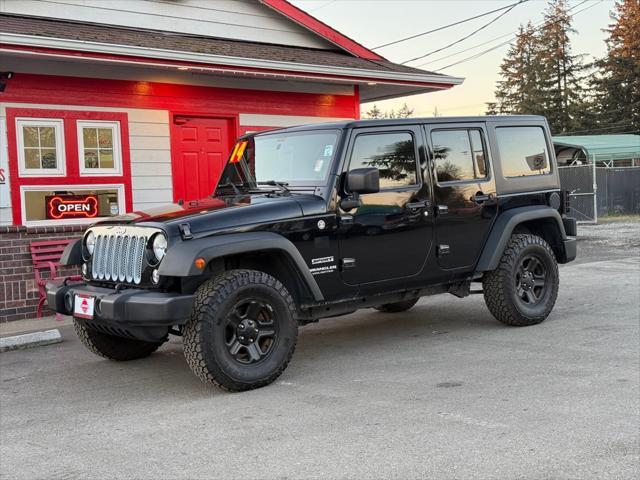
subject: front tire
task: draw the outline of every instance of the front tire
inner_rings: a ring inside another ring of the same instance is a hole
[[[203,381],[230,391],[243,391],[257,388],[270,384],[284,371],[295,349],[297,334],[296,308],[293,299],[281,282],[266,273],[252,270],[231,270],[203,283],[197,290],[191,316],[183,330],[184,351],[187,362],[194,373]]]
[[[496,270],[486,273],[483,279],[483,288],[485,301],[490,311],[497,320],[510,326],[528,326],[538,324],[545,320],[554,307],[558,292],[559,284],[558,265],[553,251],[546,241],[540,237],[530,234],[514,234],[511,238],[503,254]]]
[[[88,350],[95,354],[114,361],[128,361],[147,357],[157,350],[164,342],[149,342],[122,337],[114,336],[99,332],[90,328],[80,321],[74,318],[73,322],[75,331],[81,342]]]

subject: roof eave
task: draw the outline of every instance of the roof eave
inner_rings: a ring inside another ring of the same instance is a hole
[[[372,70],[334,66],[320,65],[216,55],[127,45],[123,45],[9,33],[0,33],[0,51],[31,53],[48,56],[67,57],[78,60],[89,59],[125,63],[136,63],[170,67],[191,67],[206,70],[241,71],[246,72],[267,73],[271,72],[287,77],[302,77],[323,78],[336,81],[369,82],[392,84],[413,85],[417,87],[425,87],[447,89],[462,83],[464,79],[452,76],[391,71]]]

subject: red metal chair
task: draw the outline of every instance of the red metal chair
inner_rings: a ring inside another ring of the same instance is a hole
[[[39,292],[39,302],[37,308],[37,317],[42,317],[42,310],[46,297],[45,287],[46,283],[52,280],[66,278],[58,275],[58,269],[63,251],[69,243],[75,241],[75,239],[58,239],[60,240],[40,241],[30,243],[30,249],[35,277]],[[80,274],[67,277],[71,280],[82,280]],[[47,276],[45,272],[49,272]]]

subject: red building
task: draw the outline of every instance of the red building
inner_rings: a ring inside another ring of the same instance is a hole
[[[99,2],[22,0],[18,2],[0,2],[0,234],[0,321],[32,317],[38,300],[27,245],[36,238],[77,237],[88,224],[106,217],[210,194],[236,137],[246,132],[306,123],[358,117],[362,102],[440,90],[462,83],[460,79],[394,64],[283,0],[200,2],[196,0]]]

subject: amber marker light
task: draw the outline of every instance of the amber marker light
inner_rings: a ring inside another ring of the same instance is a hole
[[[194,262],[194,264],[196,268],[201,270],[205,268],[206,264],[206,262],[204,258],[197,258]]]

